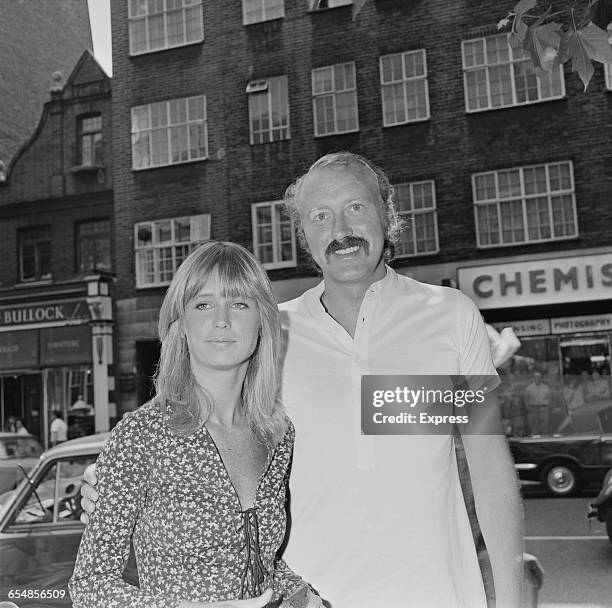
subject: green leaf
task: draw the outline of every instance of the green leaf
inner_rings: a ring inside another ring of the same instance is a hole
[[[559,53],[559,49],[561,41],[561,36],[559,32],[563,24],[552,22],[544,25],[530,26],[523,45],[523,49],[530,55],[535,68],[540,68],[551,73],[555,65],[555,61]]]
[[[577,33],[586,52],[590,59],[603,63],[612,63],[612,48],[608,40],[608,32],[600,28],[591,22],[585,27]]]
[[[584,84],[585,91],[594,72],[593,66],[589,56],[583,45],[583,42],[579,31],[573,30],[570,34],[568,40],[568,48],[570,56],[572,60],[572,70],[578,74]]]
[[[352,18],[354,21],[356,17],[359,12],[360,12],[364,5],[367,0],[353,0],[353,5]]]
[[[528,30],[526,23],[522,20],[525,13],[536,6],[537,4],[536,0],[520,0],[515,6],[513,10],[515,16],[512,29],[510,36],[510,44],[516,48],[520,48],[522,45]]]

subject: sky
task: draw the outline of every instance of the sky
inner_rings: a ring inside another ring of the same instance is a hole
[[[112,73],[111,29],[110,10],[110,0],[88,0],[88,4],[93,43],[93,47],[94,55],[102,67],[110,77]]]

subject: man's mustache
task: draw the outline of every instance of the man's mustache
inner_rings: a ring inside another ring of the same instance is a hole
[[[325,251],[325,255],[328,256],[339,250],[357,246],[363,248],[366,255],[369,254],[369,242],[361,237],[351,235],[339,240],[334,239],[327,247]]]

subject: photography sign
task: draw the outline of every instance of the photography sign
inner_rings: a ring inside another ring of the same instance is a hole
[[[463,434],[497,434],[501,432],[494,391],[500,382],[497,375],[450,376],[446,375],[363,375],[361,382],[361,421],[362,433],[366,435],[427,435],[450,434],[457,425]]]

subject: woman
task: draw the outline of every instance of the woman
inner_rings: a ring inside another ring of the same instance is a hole
[[[209,602],[255,597],[270,587],[276,597],[309,597],[302,605],[319,606],[319,600],[276,554],[285,534],[285,498],[294,432],[277,399],[279,375],[280,327],[276,305],[267,275],[248,251],[236,244],[215,242],[202,245],[182,263],[169,287],[160,310],[159,335],[162,344],[154,399],[129,415],[116,426],[98,460],[100,502],[83,536],[70,588],[75,608],[97,606],[200,607]],[[141,589],[124,582],[121,577],[133,539]],[[269,598],[269,594],[250,606],[263,606]]]

